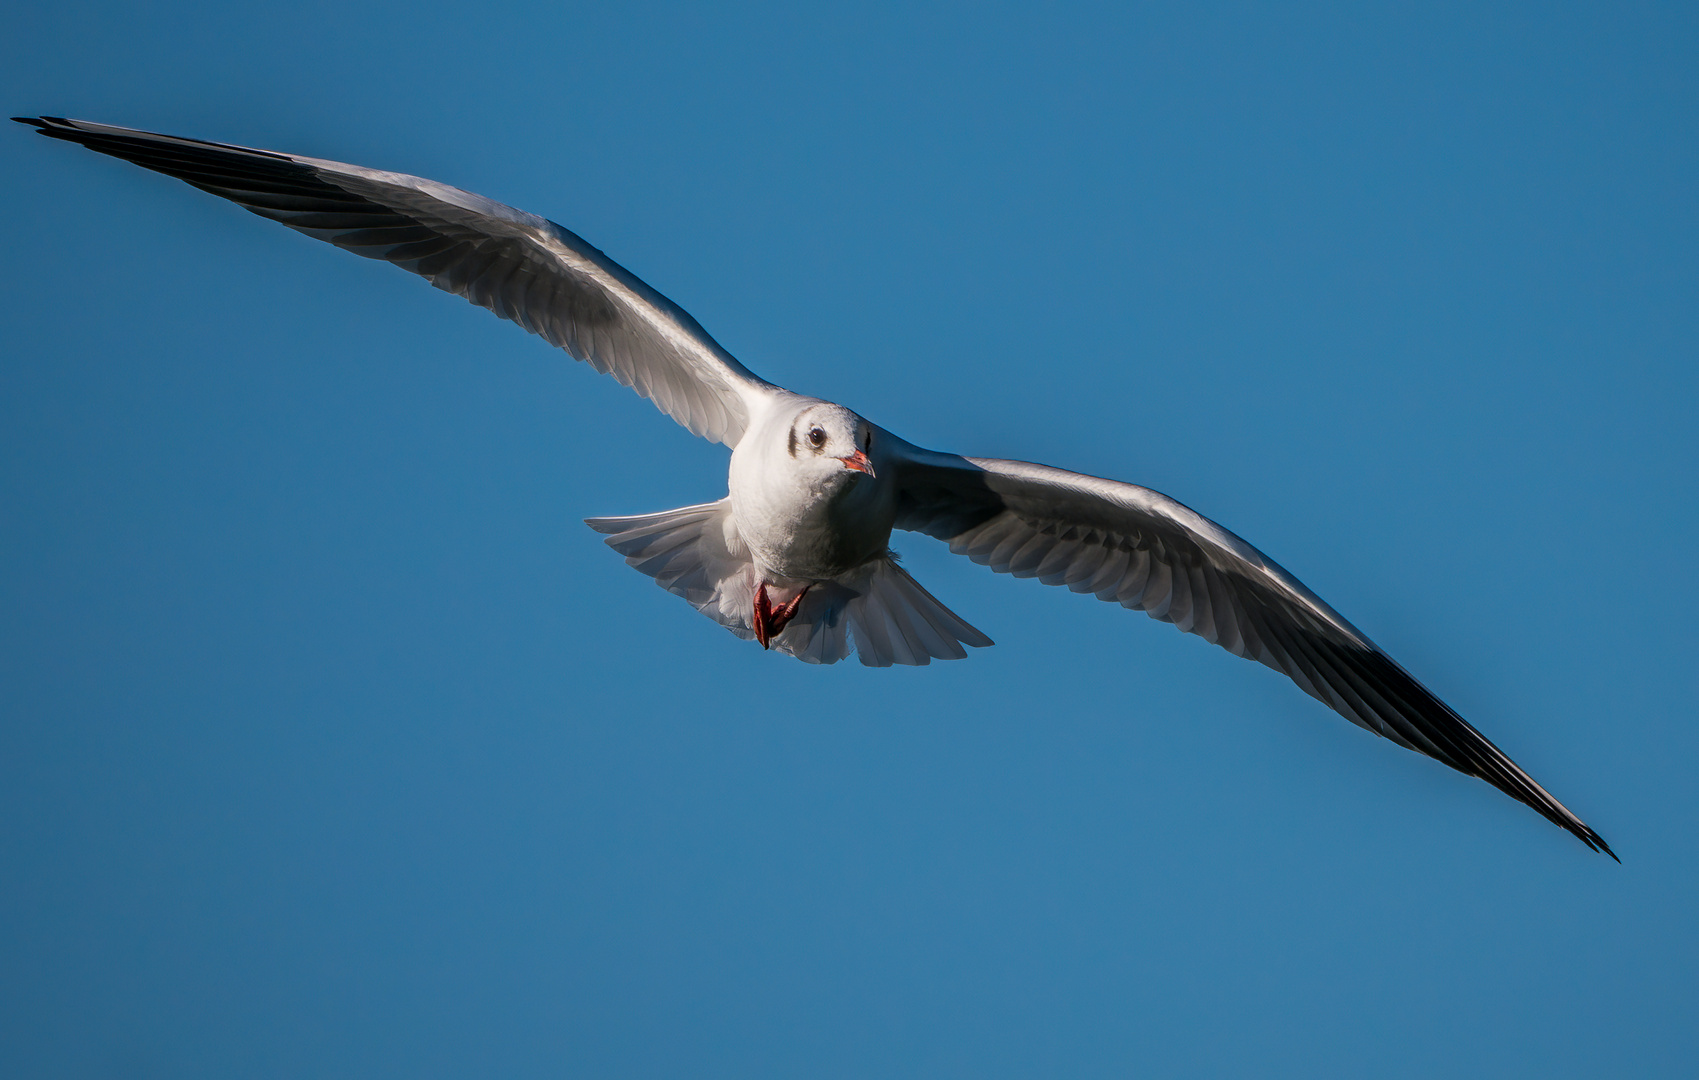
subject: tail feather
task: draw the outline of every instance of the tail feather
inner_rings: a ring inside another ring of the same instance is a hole
[[[609,536],[605,543],[626,557],[627,563],[743,639],[755,637],[750,623],[753,603],[753,568],[746,550],[732,527],[728,499],[646,515],[586,519],[586,525]]]
[[[927,665],[934,659],[962,659],[968,654],[963,646],[986,647],[994,642],[947,608],[886,555],[866,563],[834,581],[812,586],[793,621],[775,641],[773,646],[809,663],[834,663],[850,655],[851,641],[864,666]]]
[[[993,642],[943,605],[888,556],[880,556],[833,580],[811,584],[794,618],[771,643],[771,648],[812,664],[833,664],[855,651],[866,666],[926,665],[933,659],[961,659],[967,655],[964,646],[985,647]],[[587,519],[586,525],[609,536],[605,543],[626,557],[626,562],[741,638],[753,639],[752,611],[756,583],[753,563],[732,522],[728,499],[647,515]]]

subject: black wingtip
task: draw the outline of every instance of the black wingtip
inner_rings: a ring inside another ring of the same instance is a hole
[[[1595,832],[1591,832],[1591,841],[1596,845],[1597,849],[1610,857],[1620,865],[1622,861],[1614,852],[1606,841]]]
[[[45,135],[52,136],[56,130],[74,129],[74,124],[65,118],[48,116],[36,117],[11,117],[14,122],[30,125],[36,129],[38,133]]]
[[[1616,854],[1602,836],[1582,822],[1576,820],[1572,822],[1558,822],[1562,827],[1576,837],[1591,850],[1605,854],[1621,865],[1622,860]]]

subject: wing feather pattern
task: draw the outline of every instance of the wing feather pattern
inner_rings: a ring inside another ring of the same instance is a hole
[[[1498,748],[1299,581],[1240,537],[1153,490],[1024,462],[960,457],[923,450],[883,435],[896,463],[900,491],[896,527],[946,540],[953,551],[1000,572],[1067,587],[1150,615],[1287,675],[1300,688],[1359,726],[1493,785],[1581,839],[1584,844],[1615,857],[1606,841],[1536,783]]]
[[[641,394],[694,433],[734,447],[746,428],[753,399],[775,390],[732,358],[689,315],[572,232],[545,219],[434,181],[335,162],[52,117],[16,118],[42,133],[175,177],[269,219],[363,257],[385,260],[525,328]]]

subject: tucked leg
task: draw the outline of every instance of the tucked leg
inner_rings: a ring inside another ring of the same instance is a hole
[[[774,607],[767,591],[767,585],[763,582],[757,589],[753,604],[753,626],[756,637],[764,649],[769,648],[771,639],[780,634],[797,612],[801,602],[808,590],[806,586],[795,596],[782,606]]]

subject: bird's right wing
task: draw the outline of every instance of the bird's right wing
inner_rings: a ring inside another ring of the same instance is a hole
[[[637,391],[695,434],[735,447],[757,399],[777,391],[734,359],[688,314],[572,232],[546,219],[435,181],[335,162],[55,117],[15,118],[40,132],[172,176],[303,233],[365,257],[386,260],[527,329]]]
[[[1165,495],[1146,488],[1025,462],[966,458],[924,450],[882,434],[899,485],[897,527],[948,541],[952,551],[1001,572],[1087,593],[1145,613],[1283,673],[1308,693],[1351,721],[1392,741],[1487,781],[1598,850],[1614,855],[1601,837],[1542,788],[1498,748],[1288,572],[1241,538]]]

